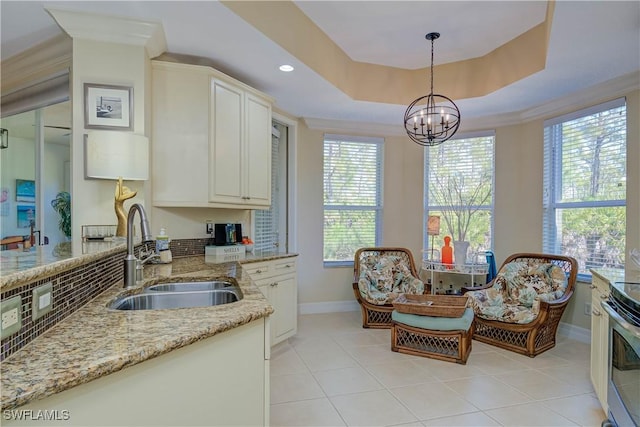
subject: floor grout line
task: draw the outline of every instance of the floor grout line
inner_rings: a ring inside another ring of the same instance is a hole
[[[450,418],[452,416],[422,419],[391,390],[399,388],[434,383],[445,384],[452,381],[468,381],[474,378],[483,378],[488,377],[525,396],[529,401],[515,404],[511,404],[485,410],[478,408],[453,388],[453,392],[477,410],[453,415],[458,416],[467,414],[480,413],[502,426],[499,421],[487,412],[530,404],[542,404],[552,412],[573,423],[577,422],[553,409],[545,404],[556,400],[580,396],[593,395],[592,390],[560,397],[537,399],[497,377],[503,375],[509,375],[525,371],[532,371],[559,382],[568,387],[572,387],[579,391],[582,387],[554,377],[543,370],[572,366],[572,362],[559,355],[549,354],[559,359],[558,363],[540,367],[536,367],[525,364],[519,355],[512,355],[499,349],[494,350],[483,347],[477,354],[486,358],[488,354],[493,353],[503,356],[512,361],[521,363],[525,368],[491,374],[480,366],[469,365],[480,371],[483,375],[472,375],[465,377],[450,379],[441,379],[432,374],[430,368],[417,366],[416,369],[421,369],[431,376],[433,380],[395,386],[387,386],[384,381],[374,374],[371,365],[386,364],[384,360],[377,362],[363,362],[354,356],[354,349],[370,348],[380,347],[384,345],[379,338],[381,334],[370,330],[350,330],[343,333],[336,333],[334,324],[325,332],[320,332],[321,328],[314,324],[309,334],[303,328],[299,328],[298,339],[306,340],[325,341],[340,348],[348,357],[353,366],[339,367],[312,371],[308,362],[299,350],[305,347],[305,342],[289,344],[285,351],[293,351],[303,364],[306,374],[310,374],[325,397],[319,398],[300,399],[296,401],[307,401],[321,399],[327,400],[345,425],[349,424],[333,402],[332,397],[354,395],[380,391],[384,391],[392,396],[394,400],[422,425],[433,420]],[[358,367],[381,388],[377,390],[357,391],[331,396],[329,396],[315,374],[340,369],[348,369]],[[357,340],[356,334],[367,338],[374,342],[360,345],[349,345],[348,337],[345,341],[347,335],[354,335],[353,339]],[[571,340],[563,340],[559,345],[571,345]],[[287,404],[291,402],[282,402],[271,406]],[[347,328],[353,328],[347,321]],[[473,351],[468,360],[472,361]],[[412,356],[396,353],[400,356]],[[358,317],[357,322],[362,321]],[[311,319],[307,319],[311,325]],[[416,361],[422,360],[416,357]]]

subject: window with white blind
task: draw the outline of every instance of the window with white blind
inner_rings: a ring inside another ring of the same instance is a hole
[[[623,98],[546,121],[544,125],[544,213],[543,248],[547,252],[572,256],[578,260],[580,277],[586,278],[590,276],[589,269],[596,267],[624,267],[624,255],[626,218],[626,104]]]
[[[254,250],[281,250],[286,251],[287,203],[287,127],[275,122],[272,133],[271,162],[271,207],[267,210],[254,210]]]
[[[376,246],[380,243],[382,204],[382,166],[383,138],[376,138],[334,135],[326,134],[324,140],[324,209],[323,258],[326,266],[352,265],[357,248]]]
[[[468,256],[490,250],[492,245],[493,190],[494,172],[494,133],[483,133],[459,139],[450,140],[442,144],[425,149],[424,188],[424,208],[425,212],[424,247],[430,249],[432,240],[434,250],[440,250],[444,243],[444,236],[451,236],[453,241],[469,241]],[[429,235],[426,226],[429,215],[439,216],[440,229],[436,231],[437,235]]]

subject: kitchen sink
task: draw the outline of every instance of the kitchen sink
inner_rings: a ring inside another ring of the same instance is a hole
[[[179,282],[163,283],[150,286],[144,289],[144,292],[180,292],[203,291],[208,291],[212,290],[233,288],[237,290],[237,286],[233,283],[229,281],[219,280],[215,280],[213,281],[183,282]]]
[[[109,308],[120,310],[153,310],[183,308],[205,307],[231,303],[238,301],[243,297],[239,290],[217,289],[219,290],[200,291],[164,292],[145,293],[119,297],[109,304]]]

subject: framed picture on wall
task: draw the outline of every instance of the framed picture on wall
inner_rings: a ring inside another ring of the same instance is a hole
[[[35,180],[30,180],[16,179],[16,201],[27,202],[35,202]]]
[[[90,129],[133,130],[133,88],[124,86],[105,85],[89,83],[84,83],[85,112],[85,128]]]
[[[35,205],[17,205],[17,228],[26,228],[30,227],[31,223],[33,222],[35,223]]]

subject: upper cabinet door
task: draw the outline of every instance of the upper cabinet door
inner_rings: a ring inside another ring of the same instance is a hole
[[[167,207],[209,207],[243,209],[269,208],[271,198],[271,100],[253,89],[209,67],[156,61],[152,61],[152,124],[152,189],[154,206]]]
[[[205,70],[193,69],[183,65],[157,63],[153,62],[152,93],[151,182],[154,206],[205,206],[208,202],[207,182],[209,166],[208,161],[209,139],[209,75]]]
[[[271,104],[263,99],[247,93],[246,102],[246,121],[245,162],[246,170],[244,174],[246,184],[244,194],[248,203],[254,205],[270,206],[271,200],[271,145],[271,134],[272,120]]]
[[[210,143],[209,198],[210,202],[227,203],[243,203],[244,199],[242,179],[242,168],[243,158],[242,143],[244,135],[242,118],[244,114],[244,91],[237,87],[212,78],[211,83],[211,139]]]

